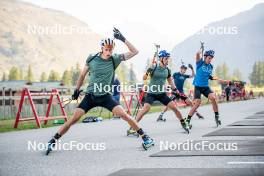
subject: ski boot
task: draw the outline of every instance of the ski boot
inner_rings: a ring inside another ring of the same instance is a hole
[[[204,119],[204,118],[201,114],[197,112],[196,114],[199,119]]]
[[[217,127],[220,125],[221,125],[221,121],[219,119],[219,115],[215,115],[215,120]]]
[[[190,127],[188,122],[185,118],[185,120],[181,122],[181,124],[184,130],[189,134],[190,132]]]
[[[151,147],[154,146],[154,140],[149,137],[148,135],[144,135],[142,139],[143,139],[143,141],[142,145],[145,150],[147,150]]]
[[[127,130],[127,136],[134,136],[139,137],[139,135],[134,129],[130,128]]]
[[[157,121],[157,122],[161,121],[165,122],[166,120],[167,119],[163,118],[163,113],[161,113],[158,118]]]
[[[47,147],[46,154],[47,155],[51,152],[54,147],[55,147],[56,141],[53,137],[48,143]]]

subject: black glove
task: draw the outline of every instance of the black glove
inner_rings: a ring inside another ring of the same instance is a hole
[[[179,90],[178,92],[177,88],[175,88],[172,90],[172,94],[175,96],[179,96]]]
[[[120,31],[114,27],[113,31],[114,33],[114,38],[115,38],[122,41],[123,42],[125,42],[126,38],[122,35]]]
[[[192,70],[193,70],[193,66],[190,64],[188,64],[188,67]]]
[[[72,100],[77,100],[80,94],[83,90],[81,90],[75,89],[73,95],[72,96]]]

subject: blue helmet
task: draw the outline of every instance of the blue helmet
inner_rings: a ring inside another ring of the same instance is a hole
[[[214,57],[215,52],[212,50],[207,50],[209,51],[205,51],[204,55],[205,57],[209,56]]]
[[[158,55],[159,58],[168,57],[170,57],[170,53],[165,50],[161,50]]]

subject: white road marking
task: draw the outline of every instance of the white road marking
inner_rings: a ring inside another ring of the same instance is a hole
[[[226,162],[229,164],[264,164],[264,162],[259,161],[245,162],[239,162],[234,161],[230,162]]]

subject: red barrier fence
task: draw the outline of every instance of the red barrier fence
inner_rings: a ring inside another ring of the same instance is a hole
[[[18,110],[15,121],[14,128],[17,128],[19,122],[24,121],[28,121],[35,120],[38,127],[41,128],[41,121],[44,121],[45,126],[49,120],[60,119],[65,119],[63,120],[67,121],[67,115],[64,109],[60,98],[59,93],[57,89],[52,89],[52,91],[51,92],[47,92],[35,93],[31,92],[26,88],[24,89],[23,90],[21,96]],[[49,96],[48,107],[47,106],[46,116],[44,117],[40,117],[37,113],[33,99],[34,96]],[[21,114],[25,99],[27,96],[28,98],[32,112],[34,117],[21,118]],[[51,107],[53,100],[54,96],[56,98],[60,107],[62,114],[62,116],[54,116],[50,117],[49,115],[50,113]]]

